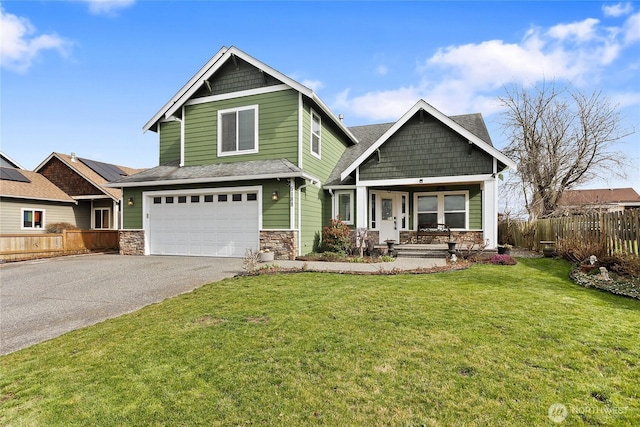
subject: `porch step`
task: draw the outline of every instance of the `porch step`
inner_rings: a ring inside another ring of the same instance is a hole
[[[448,253],[447,249],[448,249],[447,245],[442,245],[435,244],[431,245],[395,245],[394,252],[397,257],[416,258],[432,258],[443,259],[447,257]]]

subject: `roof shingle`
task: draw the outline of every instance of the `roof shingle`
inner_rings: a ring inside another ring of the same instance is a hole
[[[23,182],[4,180],[0,180],[0,196],[5,197],[39,200],[56,201],[75,203],[75,200],[68,195],[45,177],[36,172],[24,170],[20,170],[20,173],[26,177],[31,182]]]

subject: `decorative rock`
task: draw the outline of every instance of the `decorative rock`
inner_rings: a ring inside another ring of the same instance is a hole
[[[600,272],[600,277],[602,280],[609,281],[612,279],[610,278],[607,270],[606,267],[601,267],[599,268]]]

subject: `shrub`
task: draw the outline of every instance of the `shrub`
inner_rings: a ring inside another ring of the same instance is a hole
[[[320,259],[323,261],[330,262],[335,262],[344,261],[345,257],[345,253],[340,253],[329,251],[325,251],[322,255]]]
[[[72,224],[65,222],[60,222],[56,223],[53,223],[48,225],[45,229],[46,233],[56,234],[60,234],[61,233],[65,230],[76,230],[80,229],[76,226]]]
[[[640,278],[640,258],[633,255],[617,255],[613,256],[606,256],[598,259],[598,265],[603,266],[609,271],[613,271],[617,274],[630,277]]]
[[[501,265],[516,265],[517,263],[516,259],[508,255],[501,254],[497,254],[492,256],[489,260],[490,264]]]
[[[557,245],[557,254],[561,257],[573,263],[580,263],[588,259],[591,255],[595,255],[599,259],[606,257],[606,246],[604,240],[592,240],[586,239],[576,236],[567,236],[569,237],[560,238]]]
[[[259,260],[260,252],[249,248],[245,252],[243,259],[243,267],[246,271],[251,272],[257,269],[259,264]]]
[[[351,229],[339,219],[332,219],[329,225],[324,227],[322,230],[322,246],[324,251],[333,252],[341,254],[349,253],[351,249]]]
[[[458,250],[458,255],[464,259],[472,262],[476,261],[481,258],[484,251],[488,245],[488,241],[483,241],[482,237],[474,235],[467,235],[461,237],[460,241],[457,246]]]

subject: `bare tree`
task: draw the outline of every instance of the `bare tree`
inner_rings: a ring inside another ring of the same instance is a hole
[[[554,83],[544,83],[529,89],[516,85],[505,89],[505,96],[498,98],[506,109],[502,118],[502,126],[508,137],[509,143],[503,152],[518,163],[515,185],[522,193],[529,216],[534,219],[549,216],[554,212],[564,191],[585,183],[597,177],[625,176],[625,158],[621,153],[613,151],[614,145],[630,134],[622,129],[622,118],[617,108],[599,91],[586,95],[571,87],[557,88]]]

